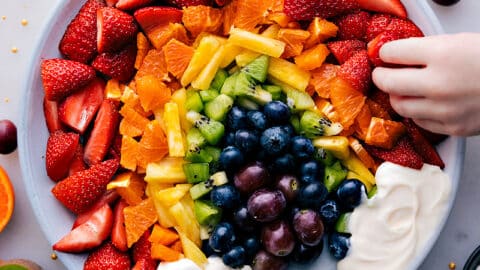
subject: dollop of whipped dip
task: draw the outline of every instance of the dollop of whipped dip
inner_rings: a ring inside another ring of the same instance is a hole
[[[174,262],[162,262],[158,265],[157,270],[203,270],[192,261],[188,259],[181,259]],[[210,256],[208,260],[203,269],[206,270],[234,270],[234,269],[224,264],[221,258],[214,256]],[[244,270],[249,270],[253,269],[249,266],[245,266],[237,269]]]
[[[360,269],[377,270],[403,270],[412,268],[411,262],[423,248],[433,235],[432,228],[436,227],[447,210],[448,201],[451,193],[451,182],[449,176],[438,167],[425,164],[421,170],[416,170],[385,162],[376,171],[377,193],[373,198],[365,201],[355,209],[350,218],[349,227],[352,234],[351,241],[351,246],[346,258],[340,261],[337,266],[337,270],[355,270]]]

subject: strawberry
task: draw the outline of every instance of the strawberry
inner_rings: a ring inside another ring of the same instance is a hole
[[[404,6],[401,1],[402,0],[357,0],[357,1],[361,8],[367,10],[382,13],[386,13],[391,14],[397,16],[401,18],[406,18],[407,16],[407,12]]]
[[[144,8],[135,11],[134,16],[137,21],[141,27],[147,34],[158,26],[163,25],[167,25],[170,23],[181,23],[183,14],[182,10],[172,7],[153,6]]]
[[[330,51],[335,57],[340,64],[342,64],[352,57],[355,53],[359,51],[366,50],[366,43],[362,41],[358,40],[343,40],[339,41],[335,41],[327,43],[328,48]]]
[[[111,207],[117,200],[119,198],[119,194],[114,190],[107,190],[88,210],[78,215],[74,222],[72,226],[72,230],[73,229],[81,225],[90,219],[90,218],[96,211],[102,207],[107,204]]]
[[[426,138],[422,134],[419,127],[414,123],[412,119],[405,119],[402,121],[407,130],[407,133],[412,140],[415,149],[417,153],[419,153],[425,163],[438,166],[442,169],[446,166],[436,150]]]
[[[118,160],[110,160],[94,165],[87,170],[81,171],[66,178],[55,185],[52,190],[53,195],[67,208],[77,215],[88,210],[104,193],[106,189],[106,186],[119,167],[119,163]]]
[[[97,70],[107,76],[118,80],[122,82],[127,82],[131,79],[135,72],[134,64],[135,64],[137,50],[135,45],[129,45],[119,52],[107,52],[100,54],[96,57],[92,63],[92,66]]]
[[[87,169],[87,167],[85,163],[83,158],[84,152],[83,146],[80,144],[78,145],[73,158],[70,164],[68,172],[68,175],[71,175],[80,171]]]
[[[91,67],[79,62],[56,58],[58,59],[51,59],[43,60],[41,64],[41,75],[46,99],[53,101],[59,101],[83,87],[92,81],[96,77],[95,70]]]
[[[387,111],[392,119],[399,119],[400,117],[393,108],[390,103],[390,99],[389,94],[375,87],[374,87],[373,91],[370,92],[369,98],[375,102],[376,103],[383,107],[383,109]]]
[[[90,136],[86,144],[84,154],[84,159],[87,164],[91,166],[99,163],[103,160],[111,146],[116,134],[120,116],[115,104],[109,100],[104,100],[99,110]]]
[[[343,40],[365,40],[369,20],[371,15],[367,12],[363,11],[358,11],[352,13],[346,14],[338,17],[333,21],[339,28],[337,35],[338,39]]]
[[[57,130],[63,130],[64,126],[63,125],[59,119],[58,114],[58,103],[55,101],[51,101],[45,98],[44,97],[43,105],[44,115],[46,124],[49,131],[51,133],[55,132]]]
[[[109,241],[108,241],[91,253],[89,255],[86,260],[84,264],[84,270],[97,270],[101,269],[116,270],[130,270],[130,264],[131,264],[129,255],[116,249],[114,245]]]
[[[138,31],[138,28],[134,17],[118,9],[111,7],[105,7],[97,10],[97,49],[99,53],[108,52],[113,52],[117,51],[125,46],[135,40],[136,35]]]
[[[97,78],[88,85],[87,86],[66,98],[59,106],[59,117],[61,121],[81,134],[83,134],[92,120],[93,120],[104,98],[104,93],[105,83],[101,78]]]
[[[51,179],[55,181],[59,181],[68,175],[68,170],[76,151],[77,147],[79,144],[79,135],[75,133],[71,132],[66,133],[60,130],[51,133],[48,139],[46,149],[46,168],[47,174]]]
[[[355,89],[363,93],[367,93],[371,85],[371,74],[372,70],[366,50],[362,50],[357,52],[344,63],[341,66],[338,76],[350,83]]]
[[[144,7],[154,2],[154,0],[120,0],[116,3],[115,7],[122,10],[135,10],[139,8]]]
[[[391,15],[387,14],[375,13],[377,14],[373,14],[368,22],[367,26],[366,35],[366,40],[367,42],[373,40],[376,36],[385,31],[387,27],[390,23],[392,19]]]
[[[156,269],[157,263],[154,259],[151,258],[151,242],[148,240],[150,236],[150,232],[151,231],[147,230],[134,245],[132,255],[135,265],[134,269],[143,270],[152,270]]]
[[[95,55],[97,51],[96,37],[97,29],[96,21],[97,14],[97,10],[105,6],[105,0],[87,0],[78,13],[68,26],[60,42],[59,49],[62,54],[67,58],[73,60],[84,63],[88,63]]]
[[[212,0],[169,0],[165,1],[168,2],[170,4],[180,8],[191,6],[204,5],[212,5]]]
[[[364,146],[369,153],[374,157],[378,158],[382,160],[391,162],[396,164],[415,169],[421,169],[423,165],[423,161],[421,156],[415,151],[413,144],[411,140],[408,136],[403,136],[392,149],[385,149],[368,145],[366,143]]]
[[[76,227],[61,239],[53,245],[53,249],[59,251],[64,252],[77,253],[86,251],[99,246],[109,235],[112,227],[113,219],[113,215],[110,207],[105,203],[101,208],[97,209],[84,223]]]
[[[446,139],[448,138],[448,136],[444,134],[442,134],[434,133],[421,127],[417,126],[422,135],[433,145],[436,145],[442,142]]]
[[[316,17],[328,18],[343,14],[356,9],[359,7],[356,0],[284,0],[284,10],[285,14],[295,20],[311,20]]]
[[[118,2],[120,1],[118,0],[106,0],[106,2],[107,6],[112,7],[114,7],[117,3]]]
[[[119,250],[124,252],[128,250],[127,242],[126,233],[124,222],[124,217],[123,212],[124,208],[128,206],[128,204],[123,200],[119,200],[115,206],[114,210],[113,214],[114,212],[113,226],[111,234],[111,240],[114,246]]]
[[[157,269],[157,267],[158,263],[154,260],[150,258],[151,259],[144,258],[142,258],[138,260],[133,267],[132,270],[153,270]]]

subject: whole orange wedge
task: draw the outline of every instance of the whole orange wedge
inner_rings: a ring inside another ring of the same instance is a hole
[[[0,231],[1,233],[8,223],[13,213],[15,196],[14,195],[14,190],[8,175],[4,169],[0,165]]]

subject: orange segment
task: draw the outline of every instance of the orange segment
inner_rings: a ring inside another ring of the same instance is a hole
[[[146,127],[143,135],[140,141],[139,148],[139,153],[137,159],[139,166],[146,168],[149,163],[156,162],[162,160],[168,153],[168,148],[167,139],[163,129],[160,124],[157,120],[152,120]]]
[[[329,38],[337,36],[338,27],[333,23],[321,18],[316,17],[310,24],[307,30],[310,34],[310,36],[307,40],[305,44],[305,48],[310,48],[321,42],[322,42]]]
[[[157,224],[155,224],[151,234],[149,238],[149,241],[153,243],[157,243],[168,246],[179,240],[179,237],[177,233],[171,229],[165,228]]]
[[[364,141],[366,138],[372,116],[372,114],[367,104],[365,104],[360,112],[357,116],[354,123],[355,133],[358,138]]]
[[[137,174],[133,172],[127,172],[119,175],[112,181],[107,185],[107,189],[115,189],[120,196],[130,205],[136,205],[142,202],[144,196],[146,184],[144,180]]]
[[[169,81],[170,79],[168,75],[164,53],[162,50],[153,49],[148,52],[143,61],[135,77],[135,80],[146,75],[152,75],[164,81]]]
[[[151,248],[151,258],[167,262],[171,262],[176,261],[182,258],[183,256],[181,253],[171,248],[159,243],[152,243]]]
[[[391,117],[387,110],[385,110],[383,106],[376,102],[370,99],[367,99],[366,102],[371,112],[372,116],[384,119],[391,120]]]
[[[148,32],[147,35],[149,39],[153,46],[157,49],[161,49],[170,39],[174,38],[187,43],[188,39],[187,33],[185,28],[182,24],[176,23],[168,23],[170,24],[161,25],[156,27]]]
[[[182,245],[181,240],[178,240],[174,242],[170,247],[175,250],[181,253],[183,253],[183,249]]]
[[[137,205],[133,206],[129,206],[124,209],[125,226],[127,237],[127,245],[129,248],[142,236],[144,232],[154,224],[158,220],[157,215],[155,207],[152,198],[147,198]]]
[[[128,121],[129,125],[130,125],[142,131],[142,134],[146,126],[149,122],[148,118],[147,118],[136,111],[136,110],[129,106],[122,106],[122,107],[119,112],[121,116],[122,115],[124,119],[121,121]]]
[[[119,81],[115,79],[110,79],[107,83],[105,87],[104,94],[105,92],[104,96],[107,100],[108,99],[116,101],[120,101],[121,97],[123,93],[124,85],[119,83]]]
[[[222,25],[222,19],[223,15],[221,10],[207,6],[201,5],[195,6],[190,6],[183,9],[183,14],[182,21],[186,29],[190,32],[193,37],[197,37],[201,32],[217,33]]]
[[[233,25],[234,27],[243,29],[248,31],[255,32],[256,27],[266,21],[266,17],[268,16],[268,11],[273,7],[273,2],[268,0],[264,1],[250,0],[234,0],[231,2],[235,2],[236,8],[233,12]],[[232,16],[230,9],[225,16]],[[228,27],[228,32],[230,29]],[[227,19],[230,20],[230,18]]]
[[[352,87],[346,82],[341,79],[337,78],[332,84],[330,99],[335,110],[338,114],[340,119],[340,123],[343,125],[344,129],[348,129],[354,122],[355,119],[360,112],[365,103],[366,98],[363,94]]]
[[[282,58],[288,58],[296,56],[301,54],[303,50],[304,44],[310,35],[308,31],[297,29],[280,29],[278,33],[277,39],[286,43],[285,49],[282,55]]]
[[[177,78],[180,79],[188,66],[192,57],[194,52],[193,48],[175,39],[171,39],[164,47],[164,51],[166,63],[167,70],[173,75]]]
[[[300,55],[296,56],[294,60],[298,67],[305,70],[312,70],[317,68],[321,66],[327,57],[330,53],[330,52],[325,44],[319,44],[314,47],[307,50],[303,51]]]
[[[133,138],[136,137],[140,136],[143,134],[143,130],[135,126],[136,125],[130,122],[126,119],[122,119],[119,126],[119,133],[122,135],[128,136]]]
[[[153,75],[147,75],[137,79],[136,82],[137,92],[140,99],[140,102],[145,111],[151,111],[163,106],[167,102],[171,99],[171,90],[157,77]]]
[[[144,59],[148,52],[151,48],[151,46],[146,36],[141,32],[140,31],[137,35],[137,52],[136,59],[134,67],[138,70],[140,67]]]
[[[291,18],[284,13],[282,12],[278,12],[274,13],[270,13],[267,17],[268,20],[277,24],[281,27],[288,27],[288,25],[291,21]]]
[[[120,157],[120,162],[121,166],[127,169],[132,171],[136,170],[137,165],[138,147],[138,142],[132,138],[128,136],[122,136],[121,152]]]
[[[14,207],[15,196],[13,186],[10,181],[9,177],[6,171],[0,165],[0,231],[1,233],[8,223],[13,213]]]
[[[330,98],[330,90],[338,72],[340,68],[338,65],[328,64],[324,64],[319,68],[311,71],[311,75],[310,85],[314,85],[313,86],[318,96],[326,99]]]
[[[382,119],[376,117],[372,117],[368,131],[366,136],[365,143],[375,146],[384,148],[389,149],[393,148],[398,139],[404,134],[406,130],[402,123],[394,121]]]

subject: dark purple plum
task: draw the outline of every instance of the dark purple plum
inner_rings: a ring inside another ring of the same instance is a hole
[[[297,237],[302,243],[308,246],[314,246],[318,245],[321,241],[324,233],[324,228],[323,223],[320,216],[317,212],[310,209],[306,209],[300,211],[296,213],[293,219],[293,227]]]
[[[283,259],[285,258],[277,257],[269,253],[264,250],[260,250],[256,255],[253,261],[253,265],[252,266],[253,270],[286,270],[288,267],[288,263]]]
[[[3,119],[5,120],[0,120],[0,154],[8,154],[14,151],[17,147],[17,131],[16,127],[13,122],[9,120]]]
[[[260,188],[264,187],[270,183],[271,179],[269,172],[263,164],[259,162],[256,162],[249,164],[236,173],[234,177],[234,185],[241,193],[246,194],[250,194],[259,189]]]
[[[263,227],[261,235],[261,240],[266,251],[276,256],[281,256],[279,257],[288,256],[292,252],[295,246],[295,237],[291,227],[287,221],[283,220],[277,220],[277,221],[267,224]]]
[[[260,222],[269,222],[274,220],[281,215],[286,207],[286,200],[284,194],[279,190],[269,190],[263,189],[257,191],[252,194],[248,200],[247,205],[248,212],[253,219]]]
[[[282,175],[278,177],[277,176],[276,188],[282,192],[288,202],[293,202],[297,196],[298,192],[299,192],[300,184],[296,176],[292,175]]]

